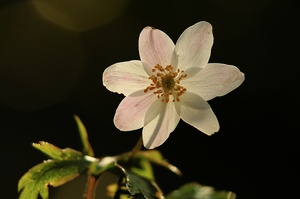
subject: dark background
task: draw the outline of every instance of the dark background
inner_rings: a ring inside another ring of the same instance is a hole
[[[181,169],[185,176],[179,177],[157,167],[157,181],[166,193],[187,182],[194,181],[223,190],[230,190],[236,193],[239,199],[293,198],[297,195],[299,168],[295,161],[299,159],[299,147],[298,143],[300,106],[298,98],[299,86],[299,8],[293,0],[256,0],[250,1],[226,0],[194,0],[180,1],[144,0],[112,1],[116,5],[103,4],[95,16],[86,20],[79,9],[73,16],[61,17],[72,22],[58,25],[41,16],[41,12],[48,9],[38,12],[34,4],[26,1],[14,1],[2,0],[0,4],[0,81],[1,189],[1,198],[18,198],[17,183],[19,179],[29,168],[43,161],[46,157],[32,147],[31,143],[43,140],[54,144],[62,148],[70,147],[81,151],[81,145],[73,115],[79,115],[89,132],[90,141],[97,156],[114,155],[130,150],[141,135],[141,130],[134,132],[120,132],[114,126],[112,120],[116,109],[123,96],[108,91],[102,84],[102,74],[105,68],[117,62],[139,59],[137,45],[139,33],[144,27],[149,25],[165,31],[175,42],[184,29],[199,21],[205,20],[212,24],[215,39],[210,61],[236,65],[245,75],[245,81],[240,87],[224,97],[214,99],[209,102],[217,116],[221,127],[220,131],[212,136],[207,136],[181,121],[177,128],[159,149],[167,160]],[[67,6],[53,7],[64,14]],[[50,196],[56,191],[51,188]]]

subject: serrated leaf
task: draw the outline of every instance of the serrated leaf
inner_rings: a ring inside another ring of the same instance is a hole
[[[83,156],[82,153],[75,150],[69,148],[61,149],[49,143],[45,142],[39,142],[38,144],[34,143],[33,146],[37,149],[44,153],[52,159],[45,161],[42,163],[35,166],[22,176],[18,184],[18,191],[21,192],[19,198],[22,199],[36,199],[40,194],[43,199],[48,198],[48,185],[55,187],[63,184],[73,179],[79,175],[82,171],[88,168],[90,164],[97,160],[96,159],[88,156]]]
[[[61,161],[49,160],[35,166],[22,176],[18,184],[18,191],[22,193],[20,193],[19,199],[37,199],[39,194],[40,194],[43,199],[47,199],[49,194],[48,191],[48,185],[55,187],[59,186],[77,177],[84,170],[92,163],[87,161],[83,158],[78,160],[69,160]]]
[[[127,189],[132,196],[142,194],[145,198],[150,199],[164,199],[163,194],[155,182],[142,177],[134,173],[129,170],[127,170],[123,167],[117,164],[116,164],[120,170],[124,173],[125,177],[125,181]]]
[[[75,160],[79,159],[83,156],[81,152],[74,150],[70,148],[61,149],[52,144],[42,141],[38,143],[32,143],[33,147],[39,150],[45,154],[50,158],[54,160],[62,161],[65,160]]]
[[[222,191],[216,190],[212,187],[208,186],[204,186],[194,182],[183,185],[179,189],[174,191],[170,193],[166,196],[166,199],[181,199],[185,198],[192,199],[235,199],[236,195],[232,192],[228,191]]]

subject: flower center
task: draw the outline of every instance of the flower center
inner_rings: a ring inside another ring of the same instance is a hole
[[[153,94],[157,95],[157,97],[161,99],[162,102],[169,102],[171,96],[173,102],[178,101],[179,103],[180,99],[179,98],[187,89],[180,85],[181,80],[187,76],[188,75],[183,73],[185,72],[182,70],[177,69],[177,71],[174,71],[173,66],[169,65],[164,68],[161,65],[157,64],[152,70],[153,74],[148,78],[152,80],[152,82],[144,91],[145,93],[149,91],[153,91]]]

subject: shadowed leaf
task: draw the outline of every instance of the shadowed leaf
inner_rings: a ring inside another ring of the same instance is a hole
[[[216,190],[212,187],[208,186],[204,186],[199,184],[195,182],[191,182],[193,183],[189,183],[182,186],[178,189],[170,193],[166,196],[166,199],[181,199],[185,198],[192,199],[234,199],[237,197],[236,196],[233,192],[220,190]]]
[[[136,174],[132,172],[117,164],[115,165],[124,173],[125,177],[125,184],[127,189],[132,196],[135,196],[140,197],[140,195],[144,196],[144,198],[151,199],[164,199],[163,194],[162,192],[154,181],[151,181]]]

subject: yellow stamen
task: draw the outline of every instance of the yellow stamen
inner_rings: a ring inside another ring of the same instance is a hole
[[[170,100],[170,96],[172,96],[172,101],[175,102],[175,101],[179,102],[180,100],[180,96],[184,94],[187,89],[180,85],[181,80],[186,77],[187,77],[187,73],[185,75],[183,70],[177,69],[177,71],[174,71],[174,69],[171,65],[167,65],[164,69],[161,65],[157,64],[152,70],[154,74],[149,77],[152,81],[152,82],[144,91],[145,93],[149,91],[154,90],[153,93],[154,94],[164,102],[168,103]]]

